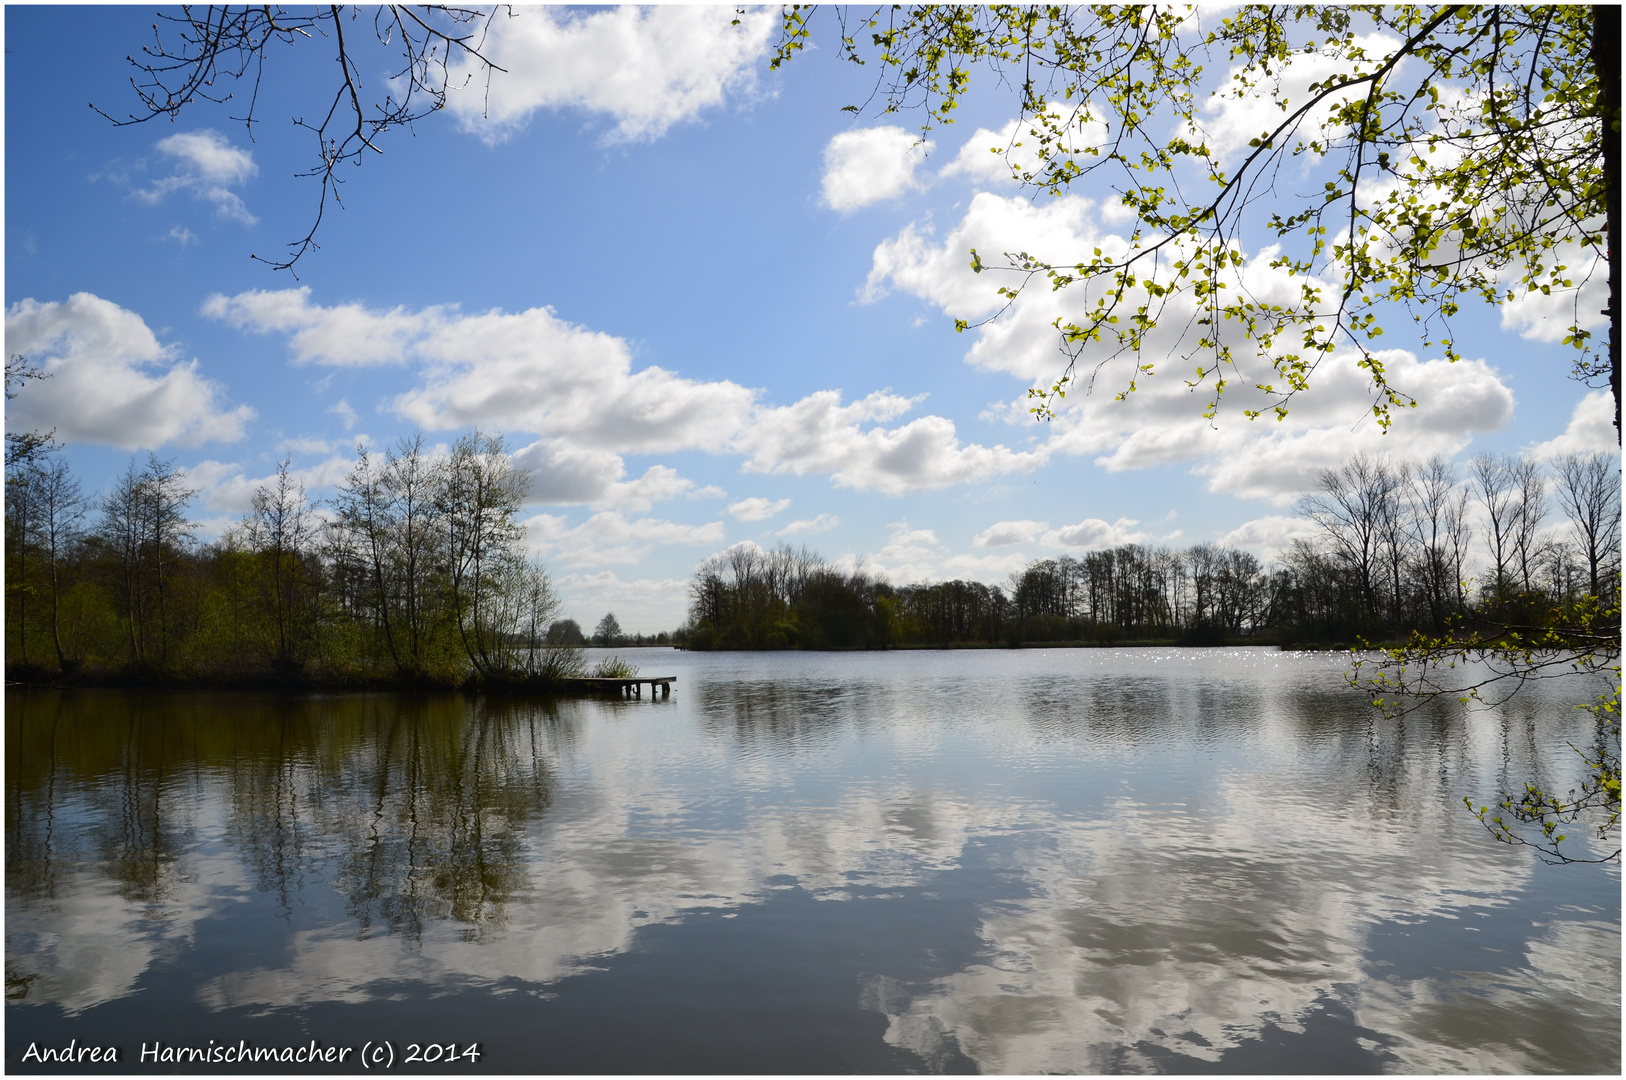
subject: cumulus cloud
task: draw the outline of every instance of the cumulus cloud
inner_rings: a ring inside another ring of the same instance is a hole
[[[821,513],[812,519],[794,521],[774,534],[778,536],[813,535],[829,531],[840,525],[840,519],[833,515]]]
[[[819,391],[789,406],[759,409],[751,427],[734,442],[750,455],[745,466],[748,471],[796,474],[829,473],[839,486],[872,489],[891,494],[976,481],[1004,473],[1032,470],[1047,461],[1047,450],[1015,451],[1005,447],[960,444],[953,421],[937,416],[925,416],[896,428],[864,427],[865,422],[894,419],[919,401],[880,391],[843,406],[838,391]]]
[[[362,366],[404,360],[419,367],[419,385],[388,402],[395,413],[432,431],[476,426],[539,436],[519,457],[535,478],[536,499],[548,502],[614,502],[626,470],[620,455],[696,450],[745,454],[747,471],[790,474],[830,473],[839,485],[897,493],[967,482],[1039,466],[1047,453],[960,443],[952,420],[927,415],[897,427],[886,427],[921,400],[880,391],[844,405],[839,390],[820,391],[784,407],[759,404],[760,391],[728,381],[696,381],[655,366],[634,370],[626,341],[565,322],[547,308],[465,315],[449,307],[375,312],[353,303],[331,308],[312,303],[308,288],[210,297],[203,312],[249,332],[286,334],[295,361]],[[688,492],[675,481],[649,479],[642,491]]]
[[[249,151],[235,147],[221,134],[211,129],[175,134],[158,141],[155,148],[175,162],[175,173],[133,192],[141,200],[157,203],[176,191],[186,191],[198,200],[212,204],[218,217],[252,227],[258,221],[232,187],[240,186],[257,175],[258,169]],[[185,243],[190,231],[171,229],[169,236]]]
[[[1217,157],[1230,160],[1249,148],[1250,141],[1267,134],[1286,119],[1279,103],[1285,101],[1296,107],[1310,97],[1310,84],[1317,82],[1324,83],[1349,71],[1349,59],[1326,51],[1295,55],[1289,65],[1278,66],[1272,74],[1265,76],[1270,92],[1243,88],[1239,82],[1246,65],[1232,65],[1225,83],[1216,88],[1202,108],[1200,137]],[[1307,135],[1320,130],[1335,108],[1365,93],[1364,84],[1354,84],[1348,91],[1332,94],[1307,116],[1300,131]],[[1389,57],[1401,43],[1397,38],[1382,34],[1356,35],[1352,44],[1370,57]],[[1260,74],[1256,69],[1251,77],[1258,78]]]
[[[833,137],[825,148],[822,199],[832,209],[844,213],[923,187],[914,174],[917,168],[933,148],[933,144],[900,127],[888,126],[843,132]]]
[[[1085,549],[1097,549],[1157,539],[1171,540],[1179,536],[1179,530],[1163,537],[1155,537],[1149,532],[1133,530],[1138,520],[1121,517],[1111,524],[1101,519],[1088,518],[1076,524],[1046,531],[1039,539],[1045,546]]]
[[[1278,558],[1297,539],[1312,539],[1319,533],[1314,523],[1304,518],[1279,515],[1268,515],[1249,521],[1219,537],[1216,542],[1222,546],[1239,548],[1252,552],[1267,561]]]
[[[728,505],[727,511],[738,520],[752,522],[765,520],[778,514],[790,505],[791,500],[785,499],[774,501],[759,497],[750,497]]]
[[[1114,356],[1111,344],[1087,344],[1078,369],[1085,379],[1062,404],[1040,453],[1089,455],[1111,471],[1187,462],[1216,491],[1286,502],[1308,487],[1316,473],[1362,449],[1415,458],[1461,450],[1475,434],[1502,428],[1512,417],[1513,397],[1494,369],[1483,361],[1424,360],[1402,349],[1376,352],[1391,384],[1418,398],[1418,408],[1400,411],[1386,436],[1365,408],[1374,400],[1370,380],[1354,350],[1342,350],[1321,361],[1307,390],[1292,399],[1287,421],[1245,419],[1242,410],[1268,407],[1267,395],[1253,387],[1277,378],[1269,362],[1233,339],[1239,359],[1214,418],[1201,415],[1213,396],[1212,381],[1193,387],[1186,382],[1203,353],[1196,340],[1205,332],[1193,299],[1182,293],[1166,303],[1141,355],[1156,362],[1155,375],[1140,371],[1131,356]],[[939,244],[911,225],[877,247],[866,291],[872,297],[895,285],[940,306],[947,315],[973,320],[993,313],[1003,302],[988,279],[969,270],[966,251],[1030,250],[1064,262],[1088,256],[1096,247],[1110,255],[1127,251],[1127,241],[1107,228],[1097,205],[1073,195],[1037,205],[982,192],[973,199],[960,223]],[[1062,371],[1054,319],[1080,318],[1095,298],[1082,282],[1059,292],[1043,289],[1025,293],[1000,318],[978,329],[967,360],[1045,386]],[[1301,283],[1268,266],[1276,251],[1269,248],[1244,259],[1232,285],[1264,304],[1291,304]]]
[[[579,525],[571,526],[563,515],[539,514],[525,521],[530,546],[535,553],[567,567],[600,566],[637,563],[657,545],[715,545],[723,539],[724,527],[721,521],[692,525],[652,518],[630,520],[617,510],[598,512]]]
[[[1609,287],[1607,263],[1593,250],[1572,242],[1543,255],[1544,261],[1569,266],[1566,276],[1577,284],[1574,289],[1557,289],[1544,293],[1538,290],[1524,291],[1519,279],[1523,271],[1517,262],[1506,268],[1503,279],[1513,297],[1500,306],[1500,317],[1502,329],[1519,333],[1522,338],[1557,343],[1569,335],[1574,324],[1591,331],[1606,325]]]
[[[394,400],[396,412],[430,429],[482,424],[570,439],[575,445],[648,453],[687,449],[719,450],[746,421],[757,392],[729,381],[697,382],[655,366],[632,371],[630,351],[623,340],[567,323],[542,307],[514,314],[496,311],[460,318],[434,330],[417,344],[417,351],[427,362],[423,386]]]
[[[972,546],[979,548],[1007,546],[1032,542],[1037,536],[1048,529],[1047,523],[1029,520],[1001,521],[978,533],[973,539]]]
[[[853,556],[837,561],[837,565],[849,570],[863,563],[876,573],[884,575],[895,583],[904,584],[933,580],[940,576],[938,564],[948,554],[948,550],[939,540],[933,530],[912,528],[905,519],[888,525],[890,532],[885,545],[871,557],[861,560]]]
[[[273,489],[277,482],[275,470],[256,476],[249,474],[249,466],[240,462],[225,462],[209,459],[184,469],[187,482],[197,493],[204,508],[232,520],[251,511],[253,493],[260,488]],[[347,453],[332,453],[315,464],[289,470],[290,477],[304,486],[308,494],[336,486],[343,481],[353,465],[353,458]],[[316,447],[318,453],[326,447]]]
[[[130,450],[174,443],[186,446],[239,440],[255,411],[245,405],[227,408],[222,388],[202,376],[198,360],[181,361],[174,346],[162,346],[138,314],[84,291],[63,302],[18,301],[6,312],[7,355],[23,355],[50,377],[29,383],[6,409],[7,430],[54,430],[60,440],[108,445]]]
[[[939,539],[934,530],[915,528],[904,520],[891,523],[885,544],[877,551],[865,554],[848,553],[832,562],[837,568],[850,572],[861,567],[898,585],[917,584],[957,579],[979,581],[992,584],[1004,582],[1011,573],[1020,571],[1030,560],[1028,556],[1013,550],[987,554],[955,553]]]
[[[1172,539],[1179,532],[1163,537],[1154,537],[1151,533],[1133,529],[1139,523],[1136,519],[1120,518],[1112,524],[1100,519],[1087,518],[1076,524],[1053,528],[1046,522],[1023,520],[998,522],[973,537],[973,547],[985,548],[1037,543],[1047,547],[1063,548],[1096,549],[1156,539]]]
[[[999,130],[979,128],[964,143],[952,161],[940,171],[942,177],[965,176],[982,183],[1015,182],[1031,181],[1039,173],[1042,163],[1039,159],[1040,132],[1036,120],[1029,118],[1024,120],[1012,120]],[[1050,146],[1051,160],[1088,158],[1092,148],[1099,147],[1106,139],[1106,126],[1100,122],[1068,123],[1052,112],[1051,121],[1060,138]]]
[[[698,495],[693,482],[666,465],[651,465],[638,478],[626,479],[627,468],[621,456],[607,450],[573,445],[566,440],[545,439],[515,450],[514,462],[532,478],[527,503],[556,505],[589,504],[598,509],[612,508],[634,512],[648,512],[655,503],[687,495]]]
[[[680,475],[676,470],[664,465],[652,465],[638,478],[628,481],[618,481],[609,485],[607,491],[593,502],[595,506],[612,506],[635,512],[647,512],[655,503],[676,498],[690,493],[694,487],[693,481]]]
[[[228,297],[215,293],[206,299],[201,314],[224,321],[236,328],[262,334],[275,331],[289,335],[292,354],[295,362],[337,366],[370,366],[403,361],[412,342],[425,333],[444,324],[448,311],[434,306],[415,313],[398,307],[386,312],[372,312],[355,303],[325,307],[311,304],[309,286],[271,291],[255,290]]]
[[[766,8],[736,13],[733,7],[682,6],[622,7],[583,12],[534,6],[517,8],[511,16],[493,15],[482,51],[501,70],[488,76],[475,64],[454,66],[447,106],[465,128],[494,143],[508,137],[539,110],[575,110],[608,117],[614,124],[605,141],[624,142],[659,138],[673,125],[690,120],[755,85],[754,64],[765,55],[778,24],[777,13]]]
[[[571,573],[554,577],[553,582],[566,614],[588,628],[595,624],[603,612],[616,612],[625,632],[652,634],[672,629],[682,623],[687,612],[689,582],[685,579],[641,578],[624,581],[611,569],[594,572]]]
[[[1576,405],[1566,429],[1561,435],[1531,447],[1526,454],[1535,461],[1547,461],[1562,454],[1618,451],[1619,447],[1614,421],[1614,404],[1612,395],[1607,391],[1591,391]]]
[[[514,451],[514,463],[530,475],[532,483],[529,499],[535,503],[563,505],[589,503],[603,498],[613,485],[622,481],[627,471],[621,456],[607,450],[574,446],[557,439],[542,439]]]

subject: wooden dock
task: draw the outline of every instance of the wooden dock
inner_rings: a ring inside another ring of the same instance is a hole
[[[570,688],[599,693],[614,693],[621,697],[640,698],[643,685],[649,685],[652,700],[658,688],[662,698],[669,697],[672,683],[676,681],[676,676],[657,677],[583,677],[570,680],[565,684]]]

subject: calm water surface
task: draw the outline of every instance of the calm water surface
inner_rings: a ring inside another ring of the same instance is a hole
[[[1385,722],[1342,686],[1342,658],[1238,649],[742,655],[635,652],[644,673],[680,676],[670,700],[624,701],[8,691],[6,719],[6,1067],[21,1072],[28,1044],[116,1045],[130,1070],[141,1045],[344,1045],[478,1042],[482,1057],[434,1071],[859,1072],[1618,1072],[1622,1064],[1619,867],[1553,867],[1491,841],[1460,802],[1533,777],[1566,784],[1586,728],[1556,691],[1469,716],[1444,708]]]

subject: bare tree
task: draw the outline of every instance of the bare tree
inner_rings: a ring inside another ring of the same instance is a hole
[[[1513,483],[1513,538],[1514,550],[1519,566],[1522,592],[1529,592],[1532,588],[1532,569],[1540,554],[1537,534],[1541,521],[1545,516],[1545,480],[1538,465],[1532,461],[1521,459],[1510,466]]]
[[[551,626],[562,605],[543,563],[535,560],[527,560],[520,566],[520,579],[514,592],[518,599],[519,613],[516,624],[525,644],[524,669],[528,675],[557,678],[575,674],[580,662],[575,649],[569,643],[552,641]]]
[[[141,663],[145,608],[141,583],[141,559],[143,532],[142,479],[133,461],[118,477],[102,501],[102,516],[98,531],[101,541],[115,556],[117,577],[115,593],[122,611],[132,663]]]
[[[276,658],[280,663],[289,664],[295,659],[298,616],[304,591],[304,562],[314,537],[314,522],[304,486],[290,471],[291,460],[286,458],[279,464],[273,486],[258,486],[252,496],[252,511],[244,523],[246,536],[251,548],[261,557],[275,637]]]
[[[34,587],[30,579],[30,556],[37,513],[36,488],[38,469],[34,463],[25,461],[14,465],[8,460],[5,482],[6,575],[7,617],[15,616],[18,630],[17,647],[23,664],[28,664],[29,599]]]
[[[622,629],[614,613],[608,613],[598,623],[592,636],[595,643],[605,647],[613,646],[622,636]]]
[[[294,118],[293,124],[309,131],[315,142],[315,161],[301,176],[318,179],[320,185],[313,222],[303,237],[290,243],[286,257],[251,256],[277,269],[290,269],[312,248],[330,199],[341,204],[339,167],[345,163],[360,164],[368,153],[381,154],[380,137],[392,129],[409,126],[444,108],[456,59],[468,59],[487,76],[499,69],[482,52],[493,9],[440,5],[383,5],[366,16],[360,7],[336,5],[304,10],[265,6],[182,8],[180,15],[161,13],[153,27],[153,42],[128,59],[137,71],[130,81],[140,107],[121,119],[91,105],[114,124],[124,126],[176,115],[198,101],[226,104],[237,96],[224,87],[242,85],[248,93],[234,119],[245,124],[252,138],[267,59],[274,46],[291,47],[307,41],[326,40],[332,51],[337,71],[312,119]],[[388,70],[375,95],[363,90],[363,67],[368,71]],[[365,55],[364,36],[368,29],[390,60]]]
[[[70,548],[76,543],[82,531],[86,502],[79,482],[71,473],[65,461],[57,458],[48,465],[36,469],[32,485],[32,500],[36,512],[32,515],[31,530],[34,541],[45,561],[50,603],[51,632],[59,669],[66,672],[74,666],[67,656],[63,643],[61,629],[61,599],[64,573]]]
[[[1487,518],[1486,539],[1493,563],[1493,576],[1490,585],[1492,595],[1500,596],[1508,591],[1509,568],[1517,530],[1517,494],[1513,460],[1503,455],[1482,454],[1471,459],[1470,466]]]
[[[195,492],[184,484],[184,475],[170,463],[150,455],[145,468],[139,470],[133,460],[100,503],[102,513],[97,532],[101,544],[113,554],[116,579],[115,592],[126,629],[132,664],[145,663],[155,635],[160,656],[167,655],[169,632],[167,601],[170,583],[169,567],[181,545],[191,539],[192,527],[184,512]]]
[[[1467,490],[1461,484],[1455,468],[1443,455],[1436,455],[1427,461],[1407,468],[1404,473],[1403,488],[1407,505],[1407,518],[1419,579],[1422,584],[1434,629],[1443,630],[1447,613],[1463,606],[1462,583],[1462,565],[1467,535],[1466,524]]]
[[[1375,617],[1380,614],[1377,577],[1386,528],[1396,514],[1395,504],[1399,485],[1393,470],[1386,463],[1359,453],[1341,468],[1323,470],[1316,479],[1316,493],[1301,500],[1300,511],[1321,526],[1338,558],[1355,574],[1366,610]]]
[[[160,656],[166,659],[172,634],[170,600],[173,555],[181,544],[192,540],[192,524],[186,519],[185,510],[196,491],[186,486],[184,474],[171,463],[150,454],[141,479],[145,517],[146,539],[157,594]]]
[[[1621,492],[1620,460],[1618,455],[1600,453],[1584,455],[1571,454],[1558,457],[1554,463],[1557,472],[1559,503],[1570,524],[1573,536],[1587,563],[1590,595],[1599,596],[1611,570],[1618,571],[1620,558]]]

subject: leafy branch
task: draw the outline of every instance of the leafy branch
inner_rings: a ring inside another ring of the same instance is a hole
[[[1496,306],[1533,296],[1570,295],[1576,377],[1610,379],[1619,402],[1618,342],[1601,351],[1578,307],[1581,285],[1618,258],[1618,200],[1612,133],[1618,130],[1618,88],[1605,68],[1618,41],[1618,12],[1572,7],[1247,5],[1207,29],[1191,6],[878,7],[860,19],[841,11],[841,55],[851,62],[880,64],[874,93],[884,113],[919,110],[922,134],[949,122],[979,70],[1015,91],[1016,127],[1001,153],[1016,181],[1055,196],[1088,177],[1091,191],[1109,191],[1135,222],[1120,246],[1079,259],[1007,251],[1000,266],[971,251],[971,268],[1004,275],[995,312],[981,321],[955,320],[962,331],[999,318],[1037,283],[1084,291],[1082,313],[1054,320],[1065,365],[1051,385],[1031,388],[1032,411],[1045,419],[1080,379],[1090,388],[1108,363],[1135,357],[1120,398],[1160,366],[1146,356],[1154,329],[1176,330],[1176,347],[1157,346],[1211,389],[1205,416],[1256,356],[1272,367],[1266,379],[1246,379],[1265,400],[1245,415],[1283,418],[1322,360],[1339,347],[1352,348],[1368,378],[1379,425],[1416,401],[1390,382],[1375,343],[1392,312],[1403,311],[1450,361],[1460,359],[1451,322],[1470,298]],[[1233,169],[1211,136],[1205,111],[1226,101],[1263,98],[1282,115],[1252,138]],[[1239,237],[1257,228],[1278,241],[1266,268],[1299,283],[1291,300],[1272,299],[1251,285]],[[806,48],[815,8],[786,7],[774,67]],[[1288,176],[1325,164],[1321,183],[1287,191]],[[1185,326],[1170,326],[1177,297],[1191,307]],[[1294,89],[1289,76],[1319,64],[1306,88]],[[1206,71],[1215,59],[1230,65],[1222,79]]]
[[[1470,629],[1458,618],[1441,637],[1414,632],[1405,645],[1372,651],[1377,655],[1353,653],[1349,685],[1374,696],[1371,703],[1387,716],[1403,715],[1441,697],[1455,697],[1461,704],[1501,705],[1531,682],[1579,675],[1610,678],[1611,691],[1580,707],[1594,716],[1593,740],[1586,748],[1570,747],[1580,757],[1584,776],[1579,786],[1560,793],[1527,781],[1520,792],[1501,792],[1492,806],[1464,802],[1497,841],[1534,848],[1545,861],[1556,863],[1612,861],[1619,858],[1620,782],[1621,614],[1618,577],[1610,603],[1589,595],[1567,608],[1542,605],[1526,595],[1515,601],[1539,616],[1534,622],[1492,622]],[[1595,858],[1579,857],[1560,847],[1575,827],[1593,831],[1601,842],[1617,836],[1613,853]]]

